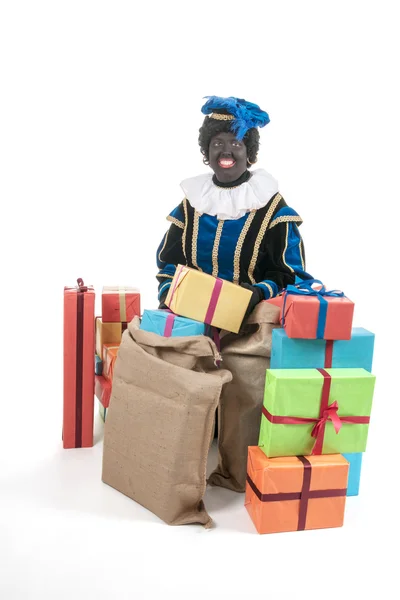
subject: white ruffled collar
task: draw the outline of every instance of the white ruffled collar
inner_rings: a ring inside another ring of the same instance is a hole
[[[262,169],[258,169],[253,171],[249,180],[234,188],[222,188],[214,184],[212,180],[212,174],[204,174],[181,181],[181,187],[191,205],[199,213],[214,216],[221,220],[235,220],[244,216],[247,212],[264,207],[268,202],[278,191],[278,182],[269,173]]]

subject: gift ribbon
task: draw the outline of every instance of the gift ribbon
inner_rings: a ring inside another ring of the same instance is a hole
[[[207,324],[211,325],[221,291],[223,283],[222,279],[216,278],[214,284],[214,285],[209,304],[204,321]]]
[[[287,416],[280,416],[272,415],[263,405],[262,413],[272,424],[298,424],[313,423],[314,426],[310,435],[316,439],[312,451],[312,455],[318,455],[322,454],[325,430],[326,423],[331,420],[336,433],[339,433],[343,423],[358,424],[368,424],[370,421],[370,417],[364,416],[343,416],[339,417],[338,413],[339,407],[337,400],[328,405],[330,392],[331,376],[323,369],[316,369],[322,374],[324,378],[321,396],[320,410],[320,414],[318,418],[295,417]]]
[[[306,280],[297,285],[288,285],[284,292],[284,296],[281,323],[284,327],[285,319],[285,311],[287,296],[292,295],[311,296],[317,298],[320,304],[319,308],[318,317],[316,337],[318,339],[323,339],[325,331],[328,307],[328,302],[325,297],[344,297],[344,292],[336,290],[327,291],[325,287],[320,280],[310,279],[311,280]],[[315,283],[321,285],[320,289],[315,289],[312,287]]]
[[[124,289],[125,288],[118,287],[119,298],[120,316],[120,320],[121,322],[125,322],[127,321],[126,310],[126,293]]]
[[[206,313],[204,320],[205,324],[211,325],[217,305],[223,284],[223,280],[219,278],[215,278],[215,280],[209,304]],[[188,268],[181,265],[180,268],[176,274],[174,279],[175,279],[171,292],[169,300],[170,306],[177,288],[180,284],[184,277],[188,271],[181,277],[182,272]]]
[[[76,381],[75,394],[76,398],[75,411],[75,447],[78,448],[82,447],[82,432],[83,400],[82,396],[83,376],[83,356],[84,334],[84,295],[88,288],[84,284],[83,279],[79,278],[77,280],[78,285],[77,296],[77,310],[76,333]]]
[[[165,324],[164,333],[164,337],[171,337],[174,325],[175,317],[175,315],[171,313],[167,315],[167,318]]]
[[[301,492],[289,492],[262,494],[248,474],[247,481],[250,487],[261,502],[271,502],[293,500],[300,500],[297,530],[305,530],[309,499],[311,499],[346,496],[347,489],[336,489],[310,490],[312,466],[309,460],[303,456],[296,456],[303,463],[303,478]]]

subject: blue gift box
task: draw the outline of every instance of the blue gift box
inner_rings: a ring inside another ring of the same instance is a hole
[[[100,357],[96,354],[95,355],[95,374],[98,375],[102,375],[103,369],[103,363]]]
[[[277,328],[272,331],[272,345],[270,369],[321,368],[328,366],[325,361],[328,341],[320,339],[297,339],[289,338],[283,329]],[[331,341],[332,348],[332,368],[363,368],[371,373],[374,347],[374,334],[362,328],[353,328],[351,340],[339,340]]]
[[[183,317],[178,316],[164,310],[144,310],[141,322],[140,329],[158,334],[157,335],[171,337],[186,336],[205,335],[207,326],[203,323]],[[169,316],[169,324],[166,323]],[[171,320],[172,322],[172,329],[171,326]]]
[[[349,463],[348,485],[347,492],[347,496],[354,496],[358,495],[359,491],[362,461],[362,453],[351,453],[347,454],[343,454],[343,456]]]

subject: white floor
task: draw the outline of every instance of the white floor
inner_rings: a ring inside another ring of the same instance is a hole
[[[337,529],[259,536],[243,506],[244,495],[217,488],[208,488],[204,501],[216,527],[208,531],[199,526],[169,527],[145,509],[101,482],[102,434],[104,425],[96,415],[96,443],[93,448],[63,451],[58,440],[51,438],[54,447],[50,450],[49,439],[43,438],[26,453],[17,445],[8,445],[0,470],[0,600],[48,598],[59,600],[178,598],[233,598],[258,597],[275,599],[288,598],[358,598],[367,590],[383,598],[398,597],[391,588],[395,575],[395,551],[388,550],[389,541],[396,542],[394,526],[398,521],[399,500],[390,488],[390,466],[373,451],[365,455],[361,495],[347,500],[345,527]],[[32,441],[37,435],[26,420],[20,427],[21,439]],[[210,453],[209,470],[216,461],[215,444]],[[7,427],[5,440],[12,438]]]

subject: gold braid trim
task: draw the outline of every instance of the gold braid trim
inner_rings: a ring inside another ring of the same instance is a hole
[[[299,246],[300,254],[300,255],[303,271],[305,271],[305,265],[304,252],[304,248],[303,241],[301,238],[300,243],[300,248]]]
[[[195,268],[196,268],[200,271],[202,271],[202,269],[198,266],[197,261],[197,244],[198,240],[199,222],[200,213],[196,212],[195,210],[194,217],[193,229],[192,246],[192,262]]]
[[[156,277],[160,277],[173,279],[173,276],[172,275],[159,273]]]
[[[167,241],[169,230],[165,233],[164,243],[161,249],[158,254],[158,260],[162,263],[161,254],[165,248]]]
[[[260,282],[256,285],[262,285],[266,286],[269,291],[270,295],[270,298],[272,298],[274,294],[272,287],[272,286],[265,282]]]
[[[237,285],[239,284],[240,270],[240,257],[244,241],[250,226],[255,216],[256,212],[254,209],[249,214],[246,220],[237,242],[234,255],[234,260],[233,265],[234,269],[233,279],[233,283]]]
[[[261,243],[269,224],[275,209],[279,202],[282,198],[281,194],[278,192],[273,201],[264,218],[258,234],[256,240],[252,257],[249,267],[248,272],[248,276],[252,284],[256,283],[253,275],[257,260]]]
[[[185,260],[187,260],[185,248],[186,242],[186,235],[188,219],[187,208],[187,199],[185,198],[184,197],[183,204],[185,221],[183,234],[182,237],[182,247]]]
[[[221,236],[224,223],[224,221],[220,220],[217,228],[213,247],[212,254],[212,263],[213,267],[212,274],[214,277],[218,277],[218,273],[219,269],[218,264],[218,253]]]
[[[294,269],[289,265],[286,262],[285,258],[285,254],[287,249],[288,243],[288,236],[289,228],[288,224],[286,224],[286,228],[285,247],[282,256],[282,258],[283,262],[288,269],[292,272],[294,273]]]
[[[269,229],[270,229],[283,222],[300,222],[301,224],[302,220],[301,217],[297,216],[280,216],[282,217],[278,217],[272,221],[269,227]]]
[[[182,229],[184,229],[184,223],[175,218],[171,216],[167,216],[167,220],[174,224],[178,227]]]
[[[208,118],[212,118],[216,120],[226,120],[224,121],[234,120],[235,118],[235,116],[228,114],[211,113]]]

